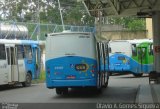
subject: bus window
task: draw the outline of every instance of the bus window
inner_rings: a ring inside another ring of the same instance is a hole
[[[141,48],[142,53],[142,57],[146,55],[146,54],[145,51],[146,53],[146,48]]]
[[[150,44],[149,51],[149,55],[153,55],[153,44]]]
[[[0,59],[6,59],[5,47],[4,44],[0,44]]]
[[[23,59],[24,57],[24,50],[23,45],[17,45],[17,55],[18,59]]]
[[[132,54],[133,56],[137,56],[137,53],[136,44],[132,44]]]
[[[15,52],[15,48],[14,47],[10,47],[10,53],[11,61],[11,65],[16,65],[16,61],[15,56],[16,58]]]
[[[32,50],[30,45],[24,45],[24,47],[25,57],[32,60]]]

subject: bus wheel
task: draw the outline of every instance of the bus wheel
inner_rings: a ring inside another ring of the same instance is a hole
[[[26,81],[22,83],[23,88],[24,87],[28,87],[31,86],[31,82],[32,78],[30,73],[27,73],[26,77]]]
[[[63,95],[68,94],[68,88],[56,88],[56,92],[58,95],[62,95],[63,93]]]
[[[134,74],[136,73],[132,74],[136,77],[142,77],[143,73]]]
[[[63,95],[68,94],[68,88],[64,88],[63,91]]]
[[[61,95],[62,93],[62,89],[60,88],[56,88],[56,94]]]

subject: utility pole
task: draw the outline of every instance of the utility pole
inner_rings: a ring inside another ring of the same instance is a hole
[[[39,41],[40,33],[40,15],[39,8],[40,10],[39,5],[39,0],[38,0],[38,4],[37,13],[37,19],[38,23],[37,26],[38,24],[37,29],[38,27],[37,36],[37,41]]]
[[[60,1],[58,0],[59,7],[61,19],[62,24],[63,28],[63,32],[65,29],[63,19],[62,10],[60,5]]]

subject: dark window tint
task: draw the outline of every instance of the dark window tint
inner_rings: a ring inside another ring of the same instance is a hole
[[[17,45],[17,55],[18,59],[23,59],[24,57],[24,49],[23,45]]]
[[[0,44],[0,59],[6,59],[5,47],[4,44]]]
[[[137,53],[136,44],[132,44],[132,54],[133,56],[137,56]]]
[[[32,59],[32,50],[30,45],[24,45],[24,49],[25,57],[29,59]]]
[[[149,55],[153,55],[153,44],[150,44],[149,51]]]

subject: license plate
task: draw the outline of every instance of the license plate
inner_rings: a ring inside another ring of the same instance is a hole
[[[65,78],[69,79],[75,79],[76,77],[72,75],[70,75]]]

